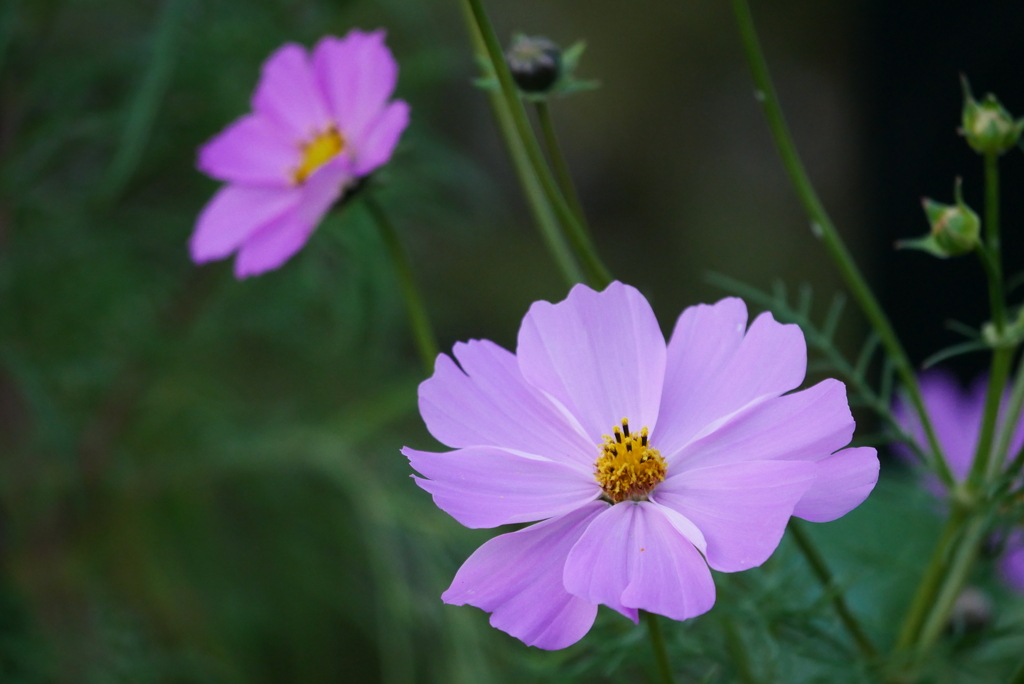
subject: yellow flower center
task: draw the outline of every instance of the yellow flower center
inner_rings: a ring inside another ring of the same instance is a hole
[[[667,465],[659,451],[650,447],[648,443],[648,428],[644,427],[639,433],[629,431],[628,419],[623,418],[621,428],[615,425],[612,436],[604,435],[604,443],[600,446],[601,454],[595,464],[597,481],[602,487],[607,498],[616,503],[631,499],[637,501],[646,499],[646,495],[659,483],[666,479]]]
[[[331,126],[325,131],[316,135],[310,142],[301,145],[303,155],[302,162],[294,172],[293,176],[296,183],[302,183],[318,169],[329,161],[342,151],[344,147],[344,139],[335,127]]]

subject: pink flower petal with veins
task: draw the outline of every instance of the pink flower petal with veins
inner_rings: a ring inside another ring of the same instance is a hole
[[[409,121],[408,104],[399,100],[389,102],[397,82],[398,66],[383,41],[383,30],[368,34],[354,29],[344,38],[324,37],[311,55],[300,45],[286,43],[265,61],[252,101],[253,112],[237,120],[199,150],[198,168],[213,178],[227,182],[201,213],[189,245],[192,257],[198,263],[237,254],[235,273],[239,279],[277,269],[301,249],[331,207],[358,178],[368,175],[388,161]]]
[[[494,538],[470,557],[443,598],[450,603],[470,603],[492,613],[492,625],[541,648],[563,648],[580,639],[590,627],[597,604],[602,604],[637,622],[640,609],[682,620],[707,612],[716,600],[711,570],[738,571],[762,564],[777,547],[791,515],[830,521],[861,503],[877,481],[878,461],[873,448],[847,449],[854,427],[843,384],[832,380],[786,395],[804,380],[807,351],[799,329],[762,314],[748,329],[746,307],[736,298],[685,310],[668,345],[646,300],[632,287],[615,282],[602,292],[576,285],[562,303],[536,302],[523,319],[515,355],[485,340],[455,345],[455,358],[439,355],[433,376],[420,385],[420,411],[432,435],[456,450],[446,453],[403,450],[438,506],[469,527],[489,527],[514,522],[542,521],[520,531]]]

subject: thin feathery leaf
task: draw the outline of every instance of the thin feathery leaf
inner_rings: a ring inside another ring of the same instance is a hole
[[[880,345],[881,339],[872,331],[868,336],[863,345],[854,369],[854,376],[859,379],[863,380],[873,357]]]
[[[986,341],[978,340],[953,345],[942,350],[928,357],[922,364],[922,368],[927,369],[932,367],[943,361],[965,354],[985,350],[990,348]]]
[[[959,333],[970,339],[977,339],[981,336],[979,331],[973,327],[959,321],[952,319],[947,319],[945,322],[945,327],[949,330]]]

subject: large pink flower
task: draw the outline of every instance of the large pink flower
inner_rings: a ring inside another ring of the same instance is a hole
[[[236,252],[235,275],[240,278],[277,268],[301,248],[331,206],[351,183],[387,162],[409,121],[408,105],[402,101],[389,101],[397,82],[398,66],[384,43],[384,31],[369,33],[354,30],[342,39],[330,36],[321,39],[310,56],[301,45],[284,44],[266,60],[252,103],[253,112],[239,119],[199,150],[198,166],[204,173],[229,184],[221,188],[201,213],[190,241],[191,256],[198,263],[225,258]]]
[[[855,429],[842,383],[831,379],[789,395],[805,379],[806,345],[797,326],[779,324],[766,312],[748,328],[746,306],[735,298],[689,308],[680,316],[668,346],[646,299],[632,287],[615,282],[601,293],[577,285],[563,303],[535,302],[521,325],[516,355],[486,340],[455,345],[454,357],[439,355],[433,376],[419,386],[420,411],[432,435],[455,451],[440,453],[403,450],[438,506],[472,528],[544,521],[488,541],[467,560],[442,598],[446,603],[473,605],[492,613],[490,624],[542,649],[566,648],[590,629],[601,603],[637,622],[639,608],[680,620],[702,614],[714,604],[715,590],[709,568],[732,573],[762,564],[777,547],[791,514],[813,521],[832,521],[861,503],[877,483],[878,461],[874,448],[846,448]]]

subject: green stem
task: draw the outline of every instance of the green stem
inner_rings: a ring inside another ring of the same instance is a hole
[[[885,314],[857,267],[812,185],[790,135],[763,55],[747,0],[731,0],[745,51],[757,90],[757,98],[761,102],[770,129],[782,161],[798,196],[812,223],[812,231],[820,237],[854,297],[885,347],[905,387],[926,434],[932,453],[932,467],[948,488],[954,486],[955,479],[944,457],[933,426],[925,408],[918,381],[908,357]]]
[[[602,290],[611,281],[612,277],[595,250],[586,227],[577,219],[558,186],[544,158],[543,153],[531,127],[516,86],[506,63],[497,36],[482,4],[482,0],[463,0],[484,44],[498,80],[516,132],[530,162],[532,169],[569,240],[592,285]]]
[[[647,626],[649,638],[653,649],[658,671],[664,684],[673,684],[674,680],[670,663],[657,614],[641,611]]]
[[[878,652],[849,608],[842,594],[834,583],[832,574],[824,558],[798,520],[794,518],[790,520],[788,528],[794,540],[810,566],[813,572],[826,591],[833,594],[832,602],[836,611],[845,627],[850,634],[862,654],[867,660],[872,661],[877,658]]]
[[[554,127],[554,123],[546,100],[538,100],[536,104],[536,110],[546,149],[553,169],[560,188],[580,222],[586,224],[585,214],[560,145]]]
[[[946,522],[928,565],[918,587],[902,626],[896,645],[896,650],[909,650],[915,642],[944,580],[947,559],[950,554],[953,543],[960,537],[961,529],[965,519],[965,513],[963,509],[955,507]]]
[[[963,534],[957,543],[944,581],[937,592],[935,601],[922,626],[916,645],[918,653],[922,653],[932,646],[942,633],[948,623],[953,606],[963,589],[973,567],[987,528],[986,516],[976,515],[967,522]]]
[[[723,618],[723,625],[727,649],[739,679],[744,684],[758,684],[758,680],[754,673],[744,644],[732,620],[727,618]]]
[[[584,281],[584,276],[568,242],[559,225],[558,220],[543,188],[538,180],[524,146],[517,133],[509,107],[501,93],[489,91],[488,98],[500,133],[539,231],[567,284],[571,286]],[[477,58],[491,63],[486,47],[468,6],[463,4],[470,35]]]
[[[1000,214],[999,159],[996,153],[986,153],[985,158],[985,181],[986,199],[985,222],[987,250],[991,258],[993,272],[988,279],[993,301],[993,321],[997,332],[1001,334],[1005,329],[1006,324],[1005,303],[1003,295],[1002,269],[1001,260]]]
[[[1024,684],[1024,662],[1023,660],[1009,681],[1009,684]]]
[[[988,515],[981,511],[968,509],[953,500],[953,507],[903,625],[895,650],[909,651],[914,650],[918,656],[933,645],[946,626],[953,606],[972,570],[988,526]]]
[[[1024,356],[1018,362],[1016,375],[1011,393],[1011,397],[1006,412],[1004,416],[998,443],[988,470],[988,477],[993,477],[1000,472],[1009,455],[1010,444],[1014,433],[1019,425],[1021,413],[1024,408]],[[1015,465],[1016,461],[1011,466]]]
[[[381,236],[387,248],[398,278],[416,345],[427,375],[433,374],[435,360],[438,355],[438,346],[424,305],[416,285],[411,262],[407,253],[402,245],[398,234],[381,206],[370,195],[364,195],[364,204],[373,218],[380,231]]]
[[[1010,370],[1014,352],[1013,348],[999,347],[994,351],[981,430],[974,458],[968,479],[969,484],[976,490],[981,487],[990,470],[989,463],[1000,459],[992,459],[992,443],[998,421],[1003,394]]]
[[[1002,333],[1005,328],[1005,307],[1002,289],[1002,281],[1001,268],[997,258],[995,258],[987,245],[979,243],[975,251],[979,258],[985,272],[987,281],[992,319],[998,333]],[[1000,323],[996,324],[997,319]]]
[[[1007,483],[1007,486],[1012,486],[1014,481],[1021,472],[1024,471],[1024,447],[1022,447],[1013,460],[1007,468],[1004,474],[1004,478]]]

